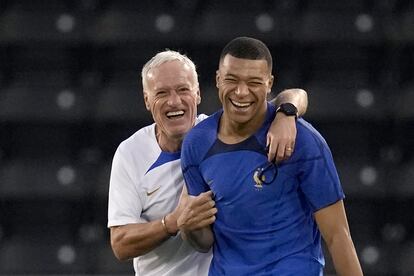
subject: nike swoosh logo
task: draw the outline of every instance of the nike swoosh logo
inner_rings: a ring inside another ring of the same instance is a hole
[[[160,189],[160,186],[158,187],[152,191],[148,191],[146,192],[147,196],[150,196],[156,192]]]

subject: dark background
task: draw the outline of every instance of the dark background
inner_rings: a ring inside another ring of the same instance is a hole
[[[232,38],[242,35],[252,36],[263,40],[270,48],[274,57],[276,82],[273,95],[285,88],[297,87],[306,88],[311,106],[305,117],[323,134],[331,147],[347,197],[345,202],[353,238],[366,275],[414,275],[414,199],[414,73],[414,0],[349,0],[345,1],[313,0],[241,0],[223,1],[179,0],[167,1],[145,0],[0,0],[0,274],[132,274],[132,263],[118,263],[110,250],[107,229],[107,196],[111,159],[118,144],[140,128],[152,122],[143,104],[140,71],[145,62],[159,51],[168,48],[186,53],[198,67],[203,100],[199,111],[210,114],[219,107],[214,78],[221,48]],[[326,272],[334,274],[330,260],[327,256]]]

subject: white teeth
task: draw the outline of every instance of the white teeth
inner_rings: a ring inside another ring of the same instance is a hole
[[[168,112],[167,115],[168,116],[179,116],[184,114],[184,111],[181,110],[179,111]]]
[[[234,101],[232,101],[233,104],[239,107],[247,107],[251,105],[251,103],[242,103]]]

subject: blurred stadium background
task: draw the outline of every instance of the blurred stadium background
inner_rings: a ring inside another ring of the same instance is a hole
[[[346,204],[353,237],[366,275],[414,275],[414,155],[414,0],[354,0],[340,1],[318,0],[231,0],[168,0],[0,0],[0,275],[27,274],[132,274],[132,263],[118,263],[110,250],[106,226],[107,194],[111,159],[118,144],[139,128],[151,122],[151,118],[145,109],[141,94],[140,71],[144,63],[158,51],[169,48],[188,54],[198,66],[203,98],[200,111],[209,114],[218,108],[214,77],[221,48],[234,36],[245,35],[260,38],[269,45],[275,58],[276,92],[288,87],[303,87],[309,92],[310,107],[306,118],[318,128],[330,144],[347,195]],[[326,274],[335,274],[328,256]]]

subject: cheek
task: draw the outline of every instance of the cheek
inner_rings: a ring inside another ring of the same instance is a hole
[[[218,91],[218,93],[219,99],[222,104],[224,103],[224,98],[226,94],[226,88],[220,88]]]
[[[157,99],[155,99],[149,102],[150,110],[154,117],[155,116],[159,116],[161,114],[162,110],[162,105],[161,100]]]
[[[196,95],[195,96],[191,96],[185,99],[185,101],[187,104],[191,109],[193,112],[197,107],[197,103],[198,99]]]
[[[267,99],[268,94],[267,90],[262,88],[257,88],[259,89],[254,89],[252,90],[258,99]]]
[[[222,105],[223,103],[224,105],[224,100],[223,93],[219,93],[218,97],[219,95],[219,99]]]

